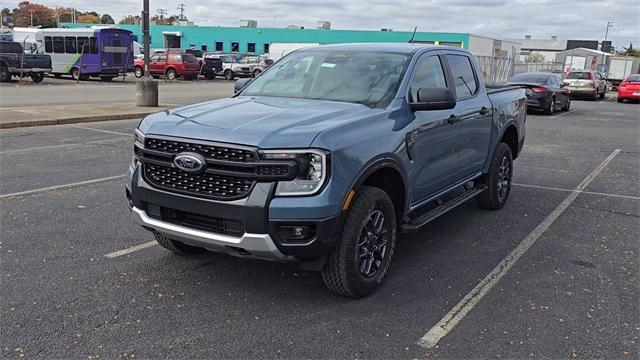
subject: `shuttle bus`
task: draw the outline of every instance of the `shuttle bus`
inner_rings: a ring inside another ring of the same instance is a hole
[[[14,28],[14,40],[25,44],[25,51],[51,55],[53,72],[56,77],[64,75],[70,75],[75,79],[93,77],[99,77],[103,80],[108,81],[126,72],[133,71],[134,62],[133,45],[134,38],[132,32],[114,27],[93,27],[89,28],[75,28],[71,29],[61,28],[42,29]]]

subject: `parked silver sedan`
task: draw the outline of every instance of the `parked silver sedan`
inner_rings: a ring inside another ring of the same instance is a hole
[[[572,97],[577,97],[581,96],[590,98],[594,100],[604,98],[607,91],[607,82],[600,72],[585,70],[583,71],[571,71],[566,75],[564,80],[565,88],[571,91]]]

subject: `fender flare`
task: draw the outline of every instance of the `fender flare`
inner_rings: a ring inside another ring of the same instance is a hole
[[[404,199],[404,209],[402,209],[402,215],[405,216],[408,205],[409,194],[408,189],[408,176],[400,160],[396,157],[390,154],[382,154],[370,160],[363,166],[363,170],[361,170],[355,178],[345,195],[345,200],[351,190],[359,191],[358,190],[369,176],[378,170],[386,168],[391,168],[400,174],[403,183]]]

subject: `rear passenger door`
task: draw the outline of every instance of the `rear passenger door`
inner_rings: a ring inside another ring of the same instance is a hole
[[[409,135],[408,143],[412,143],[408,149],[414,165],[414,194],[413,205],[446,188],[455,180],[456,159],[455,148],[459,140],[458,128],[447,121],[454,113],[454,109],[440,110],[417,111],[413,112],[415,118],[412,124],[414,129]],[[418,89],[425,87],[451,87],[447,80],[442,56],[429,52],[419,59],[413,71],[410,88],[407,95],[409,102],[416,100]]]
[[[455,123],[458,135],[459,135],[455,150],[456,156],[456,178],[460,180],[476,174],[481,171],[487,157],[491,138],[492,118],[492,106],[475,69],[474,60],[465,53],[447,54],[446,59],[449,66],[451,80],[454,85],[457,103],[455,109]]]

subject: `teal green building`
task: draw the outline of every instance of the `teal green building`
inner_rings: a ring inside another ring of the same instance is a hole
[[[209,51],[236,52],[249,55],[261,55],[269,52],[270,45],[274,43],[309,43],[326,44],[372,42],[408,42],[411,38],[413,32],[401,31],[334,30],[330,29],[305,29],[273,28],[229,27],[196,26],[192,25],[181,26],[150,25],[151,48],[194,48]],[[413,42],[454,46],[464,48],[469,48],[470,33],[416,32]],[[142,43],[141,25],[117,25],[131,31],[138,37],[138,41]],[[76,27],[91,26],[91,24],[63,23],[63,27]]]

